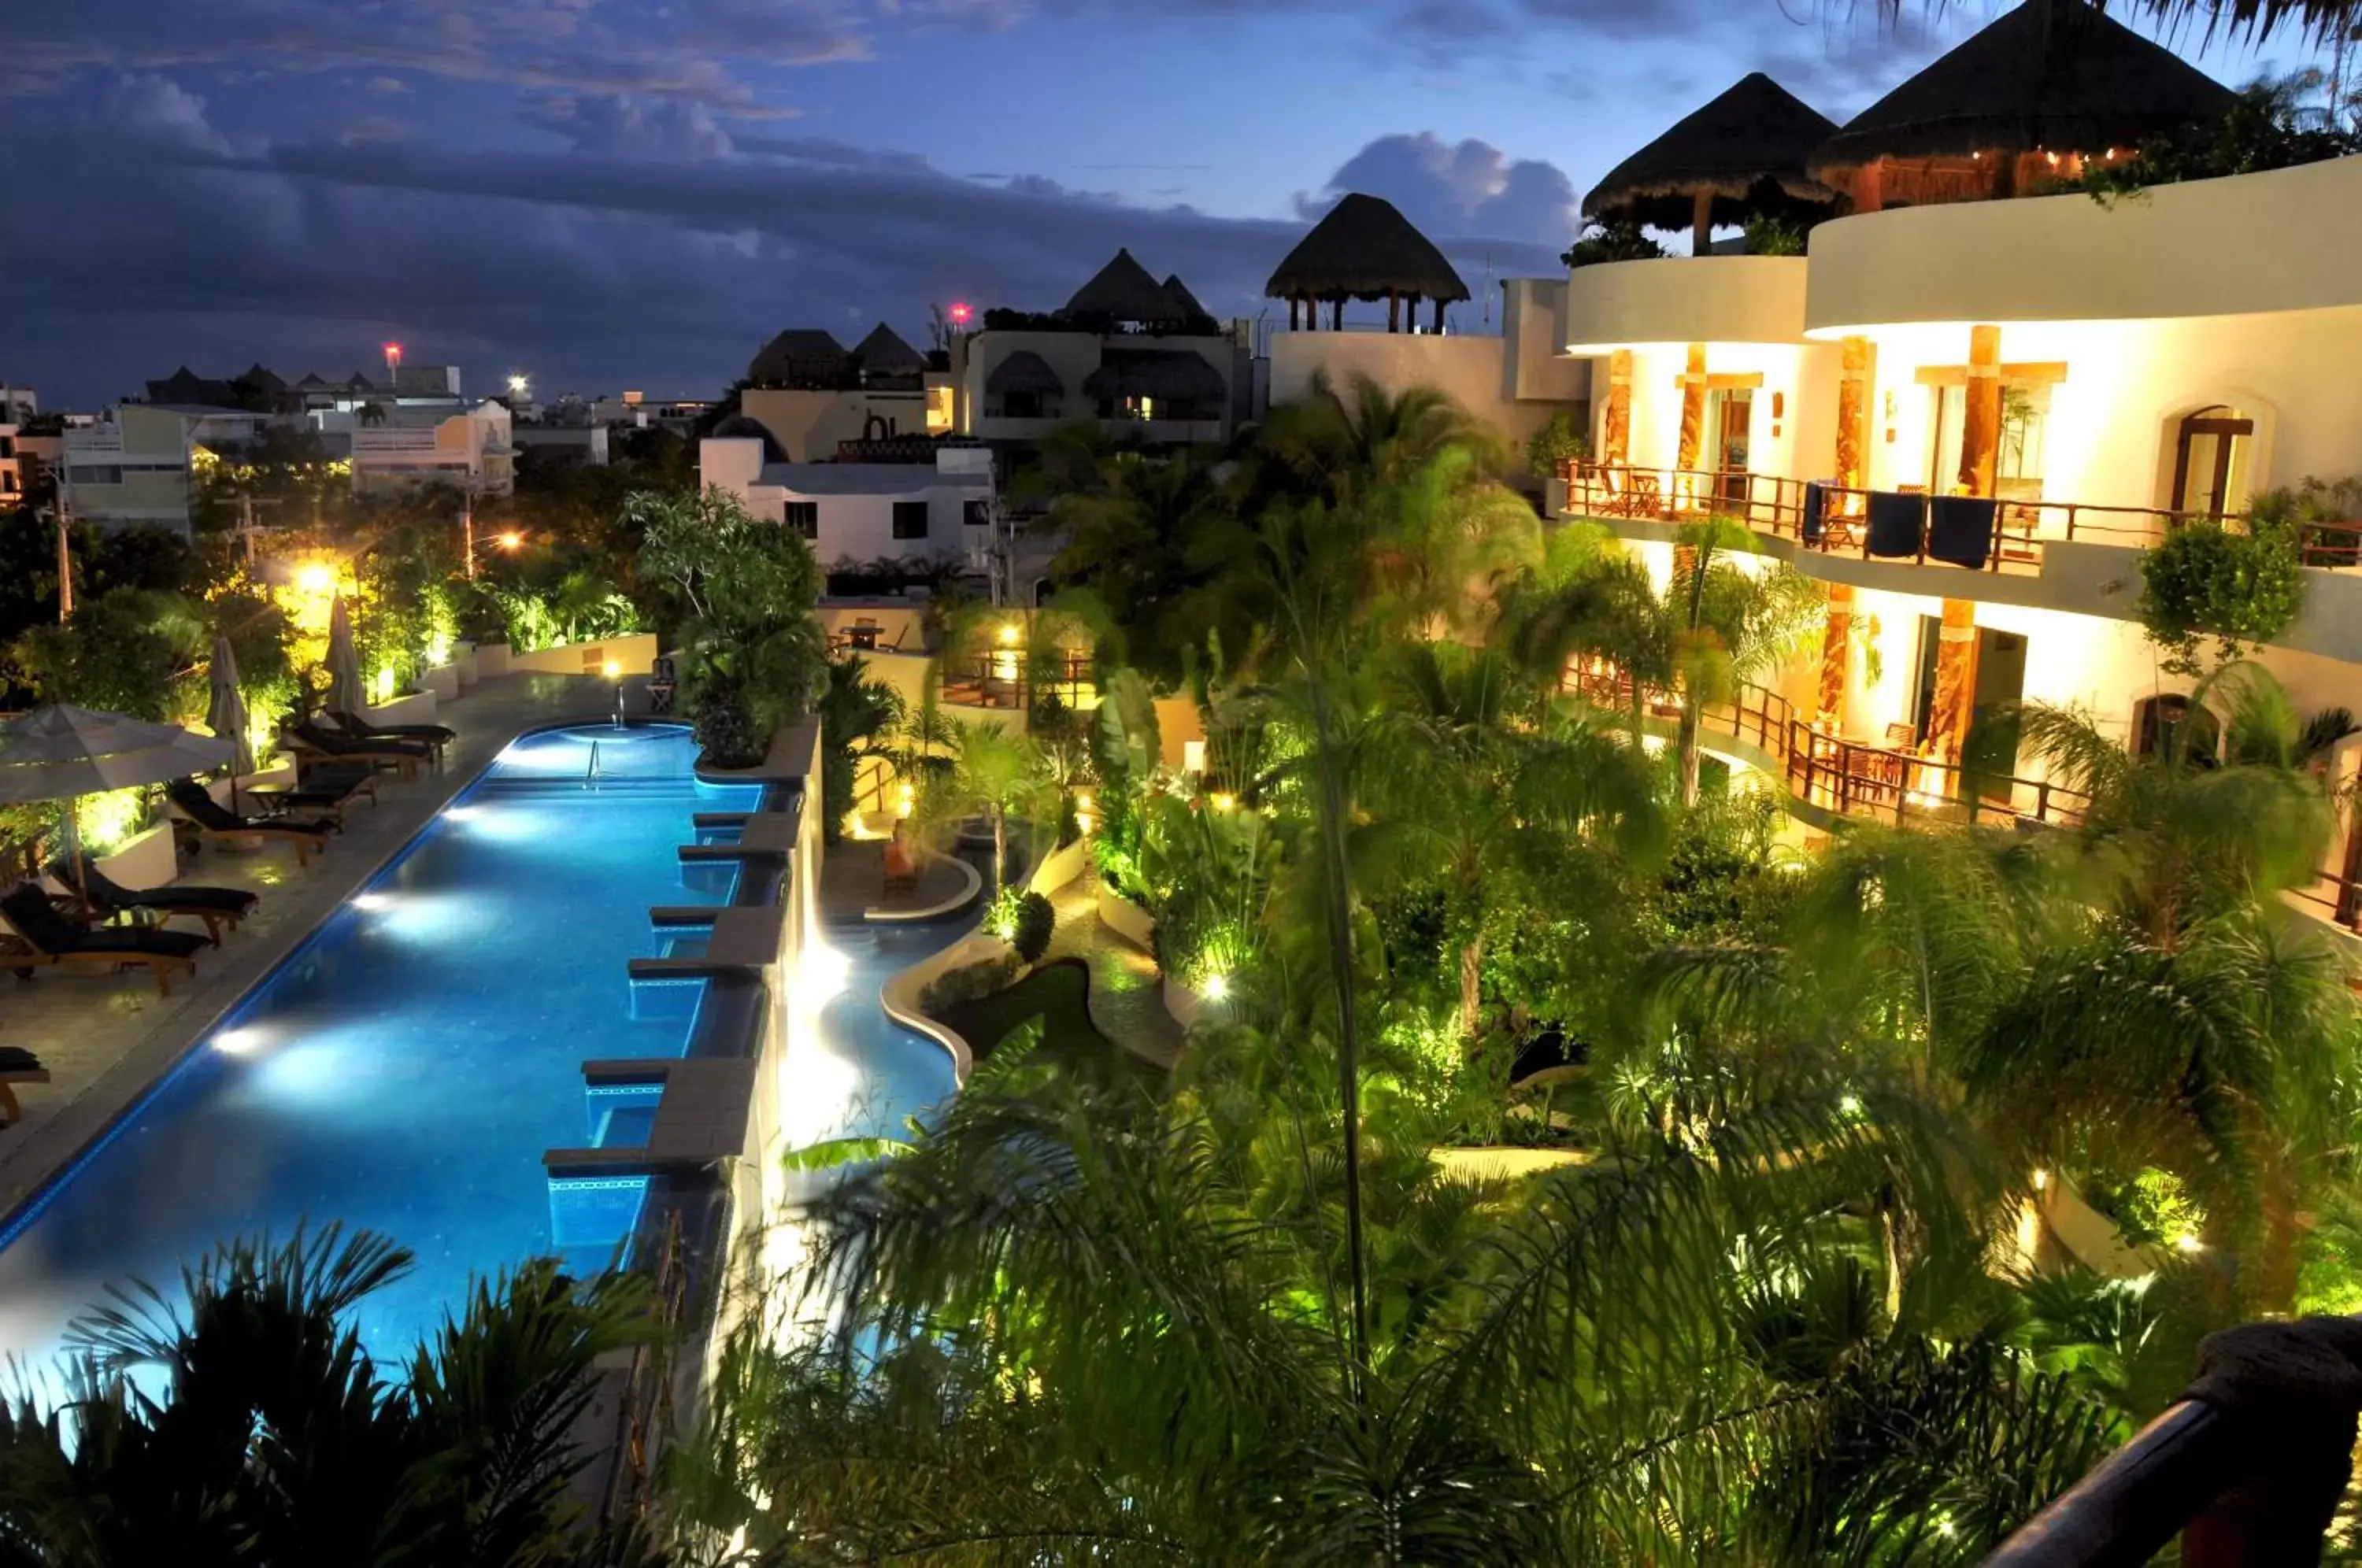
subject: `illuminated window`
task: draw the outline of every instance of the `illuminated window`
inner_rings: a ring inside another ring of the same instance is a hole
[[[954,403],[953,389],[946,385],[927,388],[925,397],[925,428],[931,434],[949,431],[954,425]]]
[[[925,539],[929,534],[929,504],[923,501],[894,502],[892,506],[892,536],[897,539]]]
[[[816,502],[786,502],[784,521],[787,526],[798,532],[808,540],[816,540],[819,533],[819,509]]]

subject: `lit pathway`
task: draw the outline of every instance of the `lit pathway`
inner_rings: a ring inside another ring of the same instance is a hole
[[[283,843],[243,854],[209,847],[182,864],[182,882],[249,889],[262,895],[258,912],[198,955],[196,977],[176,977],[170,998],[159,997],[153,978],[142,970],[118,977],[88,970],[38,970],[28,983],[0,969],[0,1043],[30,1048],[52,1073],[52,1083],[20,1088],[24,1121],[0,1132],[0,1213],[11,1209],[130,1104],[205,1030],[413,836],[425,821],[524,729],[563,719],[598,719],[611,711],[613,686],[596,677],[513,675],[480,682],[457,701],[441,705],[437,718],[458,733],[442,770],[406,782],[382,777],[375,806],[361,801],[346,809],[347,829],[303,870]],[[182,920],[172,930],[201,929]]]
[[[1169,1071],[1178,1058],[1185,1032],[1164,1006],[1157,966],[1149,955],[1118,936],[1098,920],[1096,909],[1097,871],[1087,867],[1086,872],[1052,897],[1057,921],[1044,961],[1078,956],[1089,966],[1088,1009],[1093,1022],[1103,1034],[1131,1054]]]

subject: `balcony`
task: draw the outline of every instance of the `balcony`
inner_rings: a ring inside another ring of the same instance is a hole
[[[1563,466],[1568,515],[1606,520],[1627,518],[1677,525],[1721,518],[1811,551],[1907,564],[2025,575],[2042,573],[2045,544],[2070,542],[2137,549],[2149,547],[2184,522],[2217,520],[2210,513],[2058,501],[1929,495],[1923,491],[1869,491],[1738,471],[1655,469],[1573,462]],[[2299,545],[2304,565],[2328,569],[2362,567],[2362,521],[2305,525]],[[2234,513],[2218,520],[2236,527],[2246,520]]]
[[[438,432],[434,428],[398,427],[394,428],[361,427],[352,432],[351,447],[353,457],[414,453],[435,450],[438,445]],[[465,449],[452,448],[453,461],[463,462],[469,460]]]
[[[1096,706],[1098,692],[1091,672],[1092,657],[1087,651],[1067,650],[1052,659],[1029,658],[1021,650],[1006,649],[975,656],[945,668],[941,687],[943,701],[951,706],[1010,711],[1032,709],[1038,694],[1049,696],[1072,712]]]
[[[1920,750],[1842,736],[1799,714],[1786,697],[1749,684],[1729,703],[1707,705],[1700,713],[1701,740],[1736,743],[1744,761],[1767,763],[1795,802],[1820,815],[1883,822],[1893,825],[1982,821],[2066,827],[2080,823],[2090,805],[2089,797],[2042,778],[1987,776],[1970,778],[1959,765]],[[1612,665],[1597,662],[1570,668],[1561,688],[1609,712],[1628,712],[1632,699],[1631,682]],[[1679,699],[1671,691],[1643,688],[1642,713],[1662,729],[1679,721]]]

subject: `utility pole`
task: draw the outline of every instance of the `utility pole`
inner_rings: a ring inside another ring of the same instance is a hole
[[[465,577],[473,581],[477,575],[473,508],[479,486],[478,477],[471,472],[464,479],[462,486],[463,508],[463,565]]]
[[[73,609],[70,537],[71,521],[71,506],[67,476],[68,466],[61,453],[55,487],[55,499],[52,511],[56,525],[59,576],[60,620],[61,625],[69,620]]]

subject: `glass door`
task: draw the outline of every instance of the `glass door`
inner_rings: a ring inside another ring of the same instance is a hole
[[[1744,511],[1748,500],[1752,407],[1750,389],[1740,388],[1709,392],[1706,425],[1711,445],[1706,457],[1707,467],[1718,476],[1715,482],[1716,498],[1724,508]]]
[[[2246,452],[2254,433],[2254,423],[2225,405],[2215,405],[2183,418],[2178,430],[2171,509],[2221,518],[2243,495]]]

